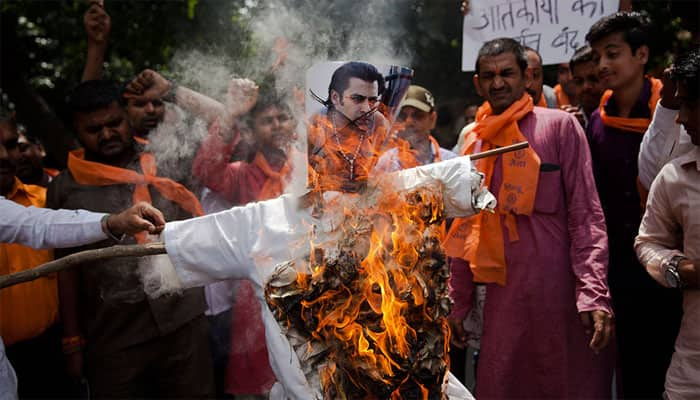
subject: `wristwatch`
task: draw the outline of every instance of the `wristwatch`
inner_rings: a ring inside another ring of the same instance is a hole
[[[669,287],[678,289],[682,289],[685,285],[679,272],[679,266],[682,261],[687,259],[686,257],[679,255],[675,255],[669,260],[665,261],[662,265],[662,270],[665,280]]]

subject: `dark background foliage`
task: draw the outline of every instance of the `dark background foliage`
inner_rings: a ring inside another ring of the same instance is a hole
[[[52,160],[55,165],[62,166],[64,150],[75,145],[69,132],[64,105],[65,96],[79,81],[84,63],[86,42],[82,19],[87,4],[84,0],[32,1],[3,0],[0,4],[0,85],[3,107],[16,109],[19,120],[34,134],[44,139],[49,149],[59,155]],[[223,56],[232,70],[242,74],[247,72],[245,61],[266,54],[270,51],[254,41],[251,34],[251,22],[270,5],[263,0],[212,0],[114,1],[106,0],[106,8],[112,20],[109,48],[105,62],[105,77],[125,81],[144,68],[151,68],[173,74],[172,60],[177,51],[196,49],[203,53]],[[401,34],[392,36],[396,42],[396,48],[411,49],[416,82],[430,88],[438,100],[443,129],[455,129],[451,124],[467,103],[479,102],[471,84],[471,74],[460,71],[462,22],[458,0],[392,0],[400,11],[399,18],[385,21]],[[650,71],[657,74],[671,60],[674,53],[690,47],[694,39],[697,44],[699,4],[698,0],[632,0],[634,10],[647,10],[655,23]],[[318,0],[317,5],[327,11],[333,27],[338,31],[357,29],[344,23],[347,13],[359,12],[362,2]],[[555,84],[555,73],[553,65],[545,70],[546,83]],[[277,0],[289,6],[304,0]]]

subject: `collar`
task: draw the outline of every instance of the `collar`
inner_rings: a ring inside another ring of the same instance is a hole
[[[678,161],[680,165],[684,167],[691,164],[695,163],[695,167],[700,173],[700,146],[694,146],[693,149],[682,155],[678,157]]]
[[[630,112],[629,118],[652,118],[651,112],[649,109],[649,100],[652,94],[651,91],[651,83],[648,77],[645,76],[641,93],[640,94]],[[610,116],[618,116],[618,109],[613,95],[604,106],[606,113]]]

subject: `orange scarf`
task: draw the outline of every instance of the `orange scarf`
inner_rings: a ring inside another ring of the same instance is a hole
[[[661,90],[663,86],[661,81],[652,77],[648,77],[651,84],[651,93],[648,105],[650,112],[650,118],[629,118],[610,116],[605,112],[605,107],[613,94],[613,90],[606,90],[603,95],[600,102],[599,109],[601,119],[604,125],[613,128],[644,134],[648,127],[654,114],[657,103],[660,98]]]
[[[406,140],[401,140],[398,142],[406,142],[404,143],[399,143],[398,150],[399,156],[398,156],[400,164],[403,169],[413,168],[422,165],[418,160],[416,156],[417,153],[414,150],[410,149],[410,145]],[[441,162],[440,149],[439,144],[435,138],[430,135],[429,134],[428,139],[430,141],[434,158],[432,162]]]
[[[257,200],[265,200],[274,198],[279,196],[283,193],[286,180],[289,176],[292,170],[291,161],[288,159],[279,171],[274,171],[265,158],[259,151],[253,161],[253,164],[259,167],[267,177],[257,197]]]
[[[546,108],[548,107],[544,94],[541,94],[540,99],[536,105],[536,106]],[[486,104],[487,102],[483,103]]]
[[[151,185],[165,198],[176,203],[185,210],[195,216],[205,215],[197,197],[182,185],[169,179],[156,176],[156,159],[151,153],[141,152],[140,157],[140,163],[143,175],[133,170],[116,167],[105,164],[84,160],[84,149],[70,151],[68,159],[68,168],[75,180],[82,185],[104,186],[127,183],[134,184],[133,200],[134,204],[140,201],[152,202],[148,186]],[[145,239],[145,234],[141,234],[136,236],[138,243],[143,243]]]
[[[556,96],[557,106],[560,107],[566,105],[570,105],[572,104],[570,100],[560,84],[557,84],[554,88],[555,98]]]
[[[451,228],[445,245],[448,255],[462,258],[469,261],[476,282],[494,282],[504,286],[506,281],[506,270],[503,231],[500,220],[502,215],[511,241],[519,240],[516,223],[515,214],[532,215],[539,176],[540,158],[531,147],[526,149],[504,154],[502,158],[503,179],[498,196],[497,213],[482,212],[472,217],[456,219]],[[478,109],[475,128],[465,137],[464,154],[473,153],[477,144],[481,141],[481,151],[518,143],[526,140],[516,123],[534,109],[532,98],[525,94],[500,115],[494,115],[488,102]],[[491,184],[497,157],[490,157],[476,161],[477,168],[486,175],[484,183],[487,187]]]

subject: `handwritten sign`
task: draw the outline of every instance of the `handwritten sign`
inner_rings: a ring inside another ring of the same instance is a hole
[[[501,37],[508,37],[518,40],[521,44],[534,48],[542,55],[544,65],[568,62],[576,49],[585,44],[585,36],[591,25],[601,18],[618,11],[619,0],[470,0],[471,13],[464,17],[463,38],[462,69],[466,71],[473,71],[479,50],[484,42]]]

